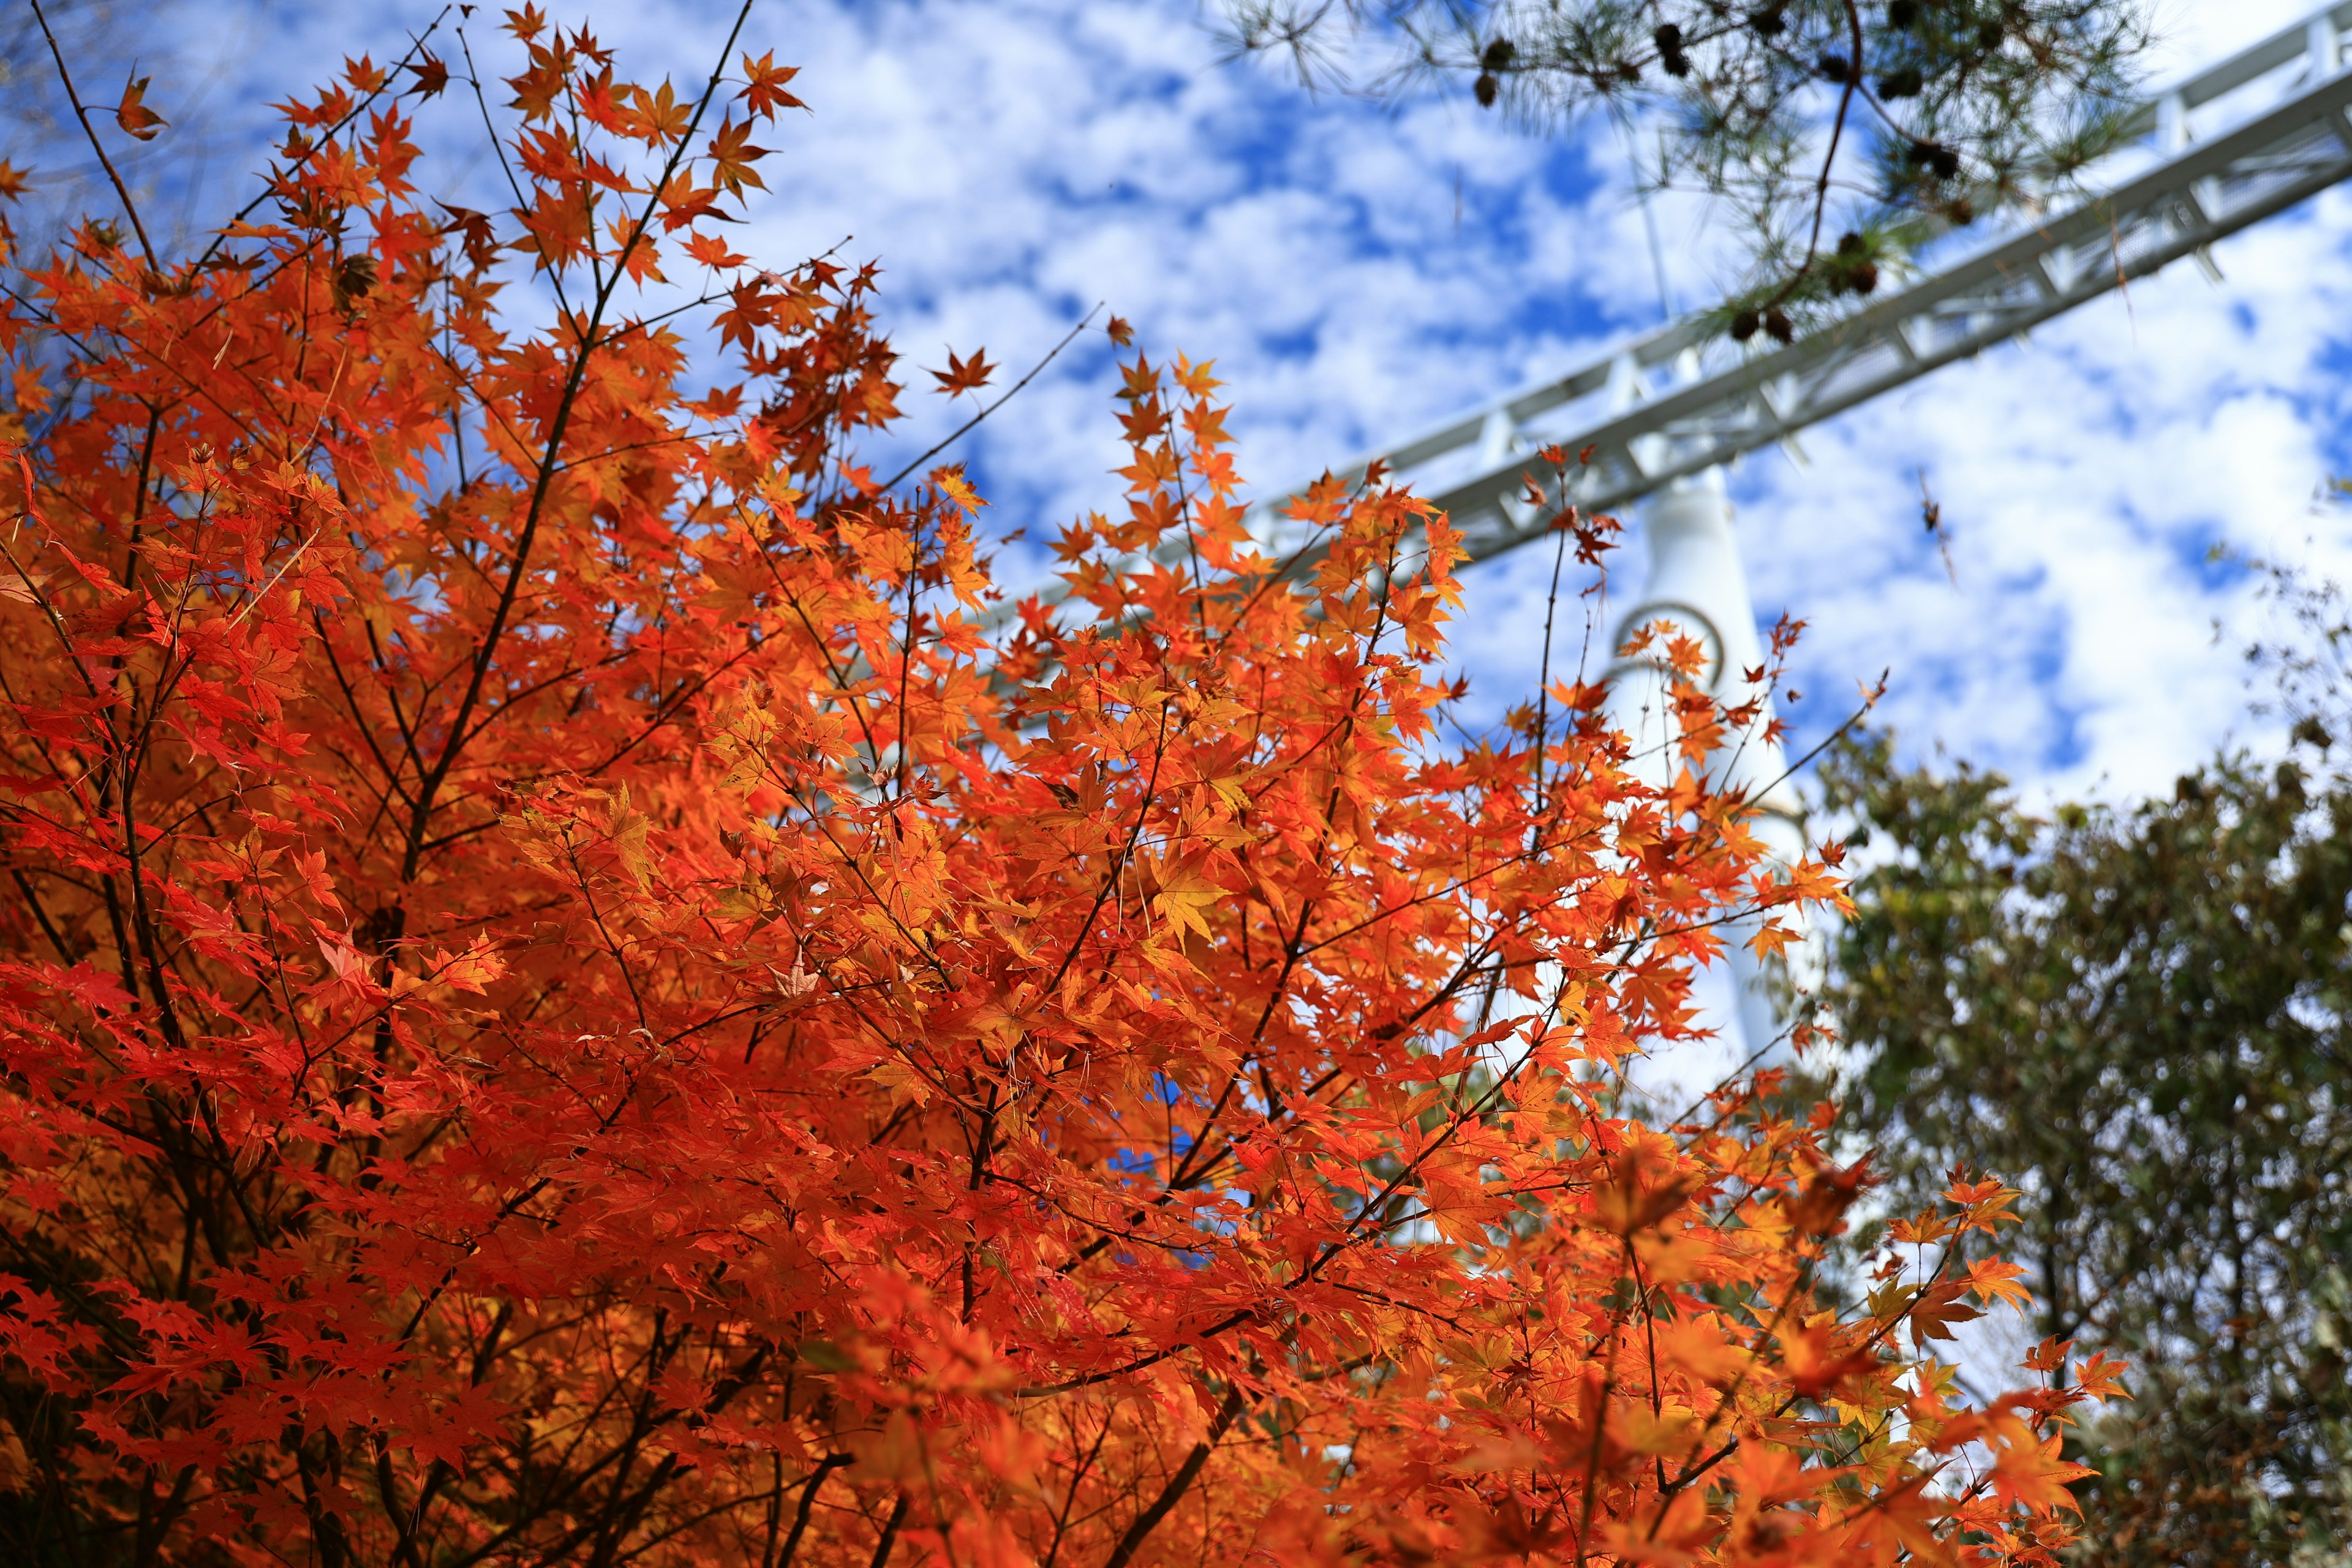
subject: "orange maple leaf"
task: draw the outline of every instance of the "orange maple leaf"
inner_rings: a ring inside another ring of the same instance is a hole
[[[152,78],[128,79],[120,102],[115,110],[116,121],[124,132],[142,141],[152,140],[169,122],[143,103],[144,95]]]
[[[692,258],[715,269],[730,269],[747,265],[751,259],[748,256],[731,251],[719,237],[691,231],[681,243],[681,248]]]
[[[1953,1340],[1952,1325],[1974,1320],[1983,1315],[1980,1310],[1962,1304],[1958,1299],[1969,1288],[1966,1281],[1946,1280],[1925,1286],[1908,1310],[1908,1317],[1915,1342],[1923,1346],[1927,1340]]]
[[[2079,1362],[2075,1371],[2075,1385],[2088,1397],[2105,1401],[2131,1399],[2131,1395],[2119,1381],[2128,1363],[2095,1352]]]
[[[770,150],[751,144],[748,140],[752,128],[751,121],[736,122],[730,117],[711,135],[705,154],[712,165],[714,184],[739,197],[746,188],[764,189],[763,183],[749,165],[768,155]]]
[[[739,96],[748,103],[753,113],[772,117],[778,109],[805,107],[801,100],[782,89],[798,73],[798,67],[775,67],[772,50],[754,61],[746,51],[741,61],[747,83]]]
[[[2039,1442],[2022,1435],[2004,1447],[1996,1460],[1990,1478],[1997,1495],[2004,1503],[2047,1514],[2063,1509],[2079,1514],[2082,1509],[2067,1484],[2095,1474],[2091,1467],[2065,1460],[2061,1456],[2062,1439],[2056,1435]]]
[[[410,90],[413,95],[425,99],[437,98],[446,89],[450,76],[446,65],[429,51],[422,51],[420,59],[407,67],[415,80]]]
[[[961,359],[950,349],[949,353],[949,369],[927,371],[940,384],[937,389],[952,397],[986,386],[999,367],[987,362],[984,350],[976,350],[969,360]]]

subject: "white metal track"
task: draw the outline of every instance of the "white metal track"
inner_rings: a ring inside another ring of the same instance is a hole
[[[1772,442],[2006,339],[2293,205],[2352,174],[2352,73],[2343,69],[2343,30],[2352,20],[2348,0],[2186,81],[2143,107],[2126,125],[2158,140],[2158,163],[2105,193],[1978,251],[1793,344],[1744,356],[1696,322],[1682,322],[1565,378],[1524,392],[1384,455],[1391,467],[1409,474],[1476,448],[1471,474],[1440,481],[1433,496],[1465,533],[1474,558],[1492,557],[1534,536],[1518,492],[1527,453],[1541,443],[1596,450],[1572,493],[1588,510],[1613,510],[1667,483]],[[2189,141],[2191,116],[2202,109],[2218,122],[2208,140]],[[1574,405],[1612,401],[1598,417]],[[1706,369],[1705,353],[1734,362]]]
[[[1376,458],[1433,497],[1464,532],[1469,556],[1486,560],[1537,537],[1543,524],[1520,498],[1529,454],[1548,444],[1594,456],[1577,474],[1570,496],[1589,510],[1613,510],[1676,479],[1723,463],[2005,340],[2193,252],[2210,268],[2207,247],[2352,175],[2352,73],[2344,69],[2352,0],[2338,3],[2149,99],[2125,122],[2147,167],[2098,195],[1994,242],[1787,346],[1738,347],[1704,320],[1688,320],[1627,344],[1569,375],[1534,386],[1334,472],[1353,478]],[[1279,552],[1286,529],[1275,518],[1287,492],[1258,504],[1259,534]],[[1066,592],[1059,581],[1039,591],[1050,603]]]

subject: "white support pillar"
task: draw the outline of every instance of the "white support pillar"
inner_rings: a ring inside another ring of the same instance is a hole
[[[1772,710],[1769,693],[1746,680],[1767,663],[1733,531],[1721,468],[1674,483],[1651,499],[1646,522],[1650,570],[1643,587],[1612,629],[1612,655],[1640,628],[1659,621],[1698,642],[1707,654],[1699,686],[1727,707],[1762,699],[1757,720],[1698,765],[1717,788],[1746,788],[1762,809],[1752,827],[1775,865],[1792,866],[1805,852],[1801,805],[1787,779],[1783,749],[1767,734]],[[1661,789],[1681,773],[1680,730],[1669,700],[1664,638],[1635,658],[1618,658],[1609,670],[1608,719],[1633,741],[1634,771]],[[1761,964],[1746,942],[1758,925],[1751,918],[1724,931],[1747,1055],[1765,1054],[1782,1029],[1775,994],[1784,979],[1779,965]]]

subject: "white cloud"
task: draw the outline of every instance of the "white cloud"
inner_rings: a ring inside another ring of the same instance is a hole
[[[2344,556],[2342,521],[2312,513],[2311,496],[2342,447],[2340,376],[2352,200],[2338,193],[2221,246],[2222,287],[2184,266],[2100,303],[1806,437],[1814,468],[1799,475],[1776,458],[1754,463],[1740,487],[1759,604],[1790,604],[1812,617],[1819,639],[1811,668],[1846,677],[1892,662],[1896,681],[1887,711],[1906,733],[2000,765],[2036,790],[2129,792],[2158,788],[2226,738],[2248,734],[2241,648],[2252,584],[2204,560],[2215,544],[2252,555],[2332,563]],[[1952,585],[1920,523],[1913,473],[1922,468],[1942,503],[1958,582]]]
[[[1649,242],[1621,183],[1623,147],[1598,128],[1574,147],[1533,142],[1458,100],[1384,112],[1348,97],[1307,98],[1263,65],[1229,65],[1192,0],[813,0],[755,14],[746,38],[806,68],[796,87],[814,113],[788,126],[762,170],[772,190],[736,243],[780,263],[836,244],[885,263],[884,316],[914,366],[943,363],[943,344],[1024,367],[1097,299],[1134,321],[1150,347],[1214,357],[1234,392],[1245,473],[1278,484],[1441,420],[1658,318]],[[2219,289],[2185,266],[1806,435],[1809,470],[1772,452],[1748,460],[1734,480],[1759,611],[1807,616],[1800,725],[1818,734],[1858,680],[1893,667],[1888,714],[1916,750],[1939,744],[2004,768],[2034,791],[2152,789],[2227,737],[2248,733],[2237,634],[2249,597],[2244,579],[2201,564],[2209,545],[2340,564],[2344,527],[2309,508],[2314,487],[2343,458],[2352,199],[2339,192],[2221,246]],[[1003,520],[1042,525],[1115,500],[1107,354],[1094,345],[1058,365],[982,430],[972,449]],[[430,8],[187,4],[177,12],[197,54],[215,39],[233,77],[180,124],[228,152],[257,128],[248,106],[283,97],[345,51],[393,55]],[[1549,564],[1527,553],[1477,570],[1458,650],[1495,708],[1533,675]],[[734,8],[676,1],[586,11],[629,60],[698,76]],[[2158,73],[2214,58],[2299,15],[2301,0],[2163,0]],[[1727,254],[1689,199],[1663,200],[1655,215],[1683,303],[1703,300]],[[1944,504],[1958,586],[1918,523],[1917,470]],[[908,439],[928,443],[955,414],[918,388]],[[486,5],[473,24],[486,67],[505,54]]]

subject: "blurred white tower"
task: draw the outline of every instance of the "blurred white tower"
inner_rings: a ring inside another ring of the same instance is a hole
[[[1801,858],[1805,846],[1800,802],[1789,783],[1782,748],[1766,733],[1772,713],[1769,690],[1747,680],[1767,664],[1735,538],[1722,469],[1717,467],[1669,485],[1649,501],[1646,522],[1650,569],[1643,587],[1612,627],[1612,654],[1640,627],[1660,622],[1667,628],[1640,657],[1618,657],[1609,670],[1608,716],[1633,742],[1634,771],[1656,787],[1667,786],[1683,768],[1678,725],[1670,702],[1664,645],[1676,634],[1693,638],[1706,651],[1699,688],[1728,707],[1760,698],[1759,714],[1746,732],[1734,732],[1699,766],[1717,788],[1744,788],[1760,809],[1752,827],[1776,865],[1787,867]],[[1783,972],[1780,963],[1764,964],[1745,943],[1759,923],[1751,916],[1723,931],[1747,1055],[1763,1056],[1784,1030],[1776,998]]]

